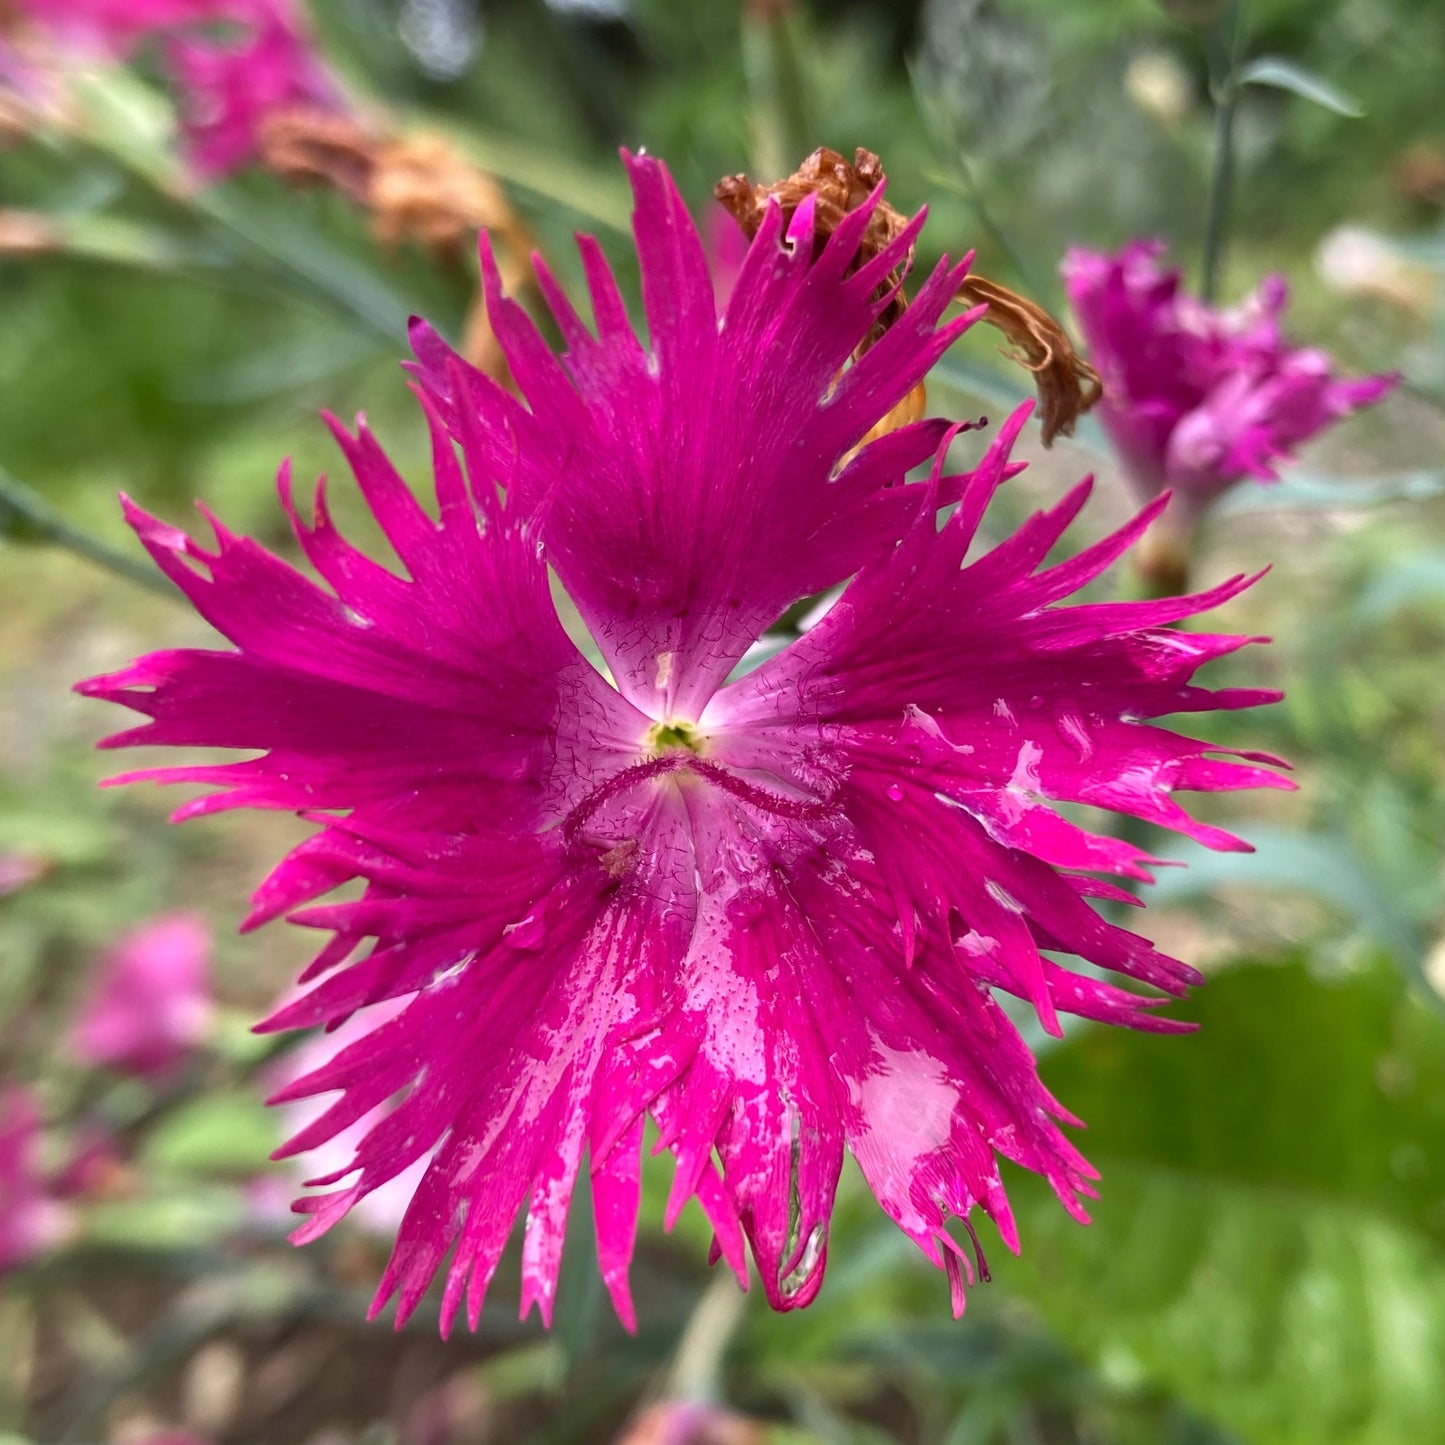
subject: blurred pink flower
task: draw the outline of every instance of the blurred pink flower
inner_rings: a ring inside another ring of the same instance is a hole
[[[139,1075],[161,1074],[175,1066],[205,1038],[212,1012],[209,978],[210,934],[202,919],[193,914],[179,913],[160,916],[122,938],[103,958],[70,1034],[70,1046],[79,1060],[91,1066],[104,1066]]]
[[[1214,309],[1184,291],[1179,271],[1161,269],[1162,241],[1132,241],[1116,256],[1071,248],[1062,266],[1068,294],[1105,389],[1097,412],[1139,497],[1147,501],[1168,488],[1175,496],[1169,512],[1176,528],[1186,529],[1219,494],[1245,476],[1266,482],[1278,479],[1277,464],[1334,420],[1380,399],[1398,380],[1394,375],[1338,380],[1324,351],[1289,346],[1279,329],[1288,291],[1282,277],[1269,276],[1243,305],[1229,310]]]
[[[189,160],[198,174],[207,180],[223,177],[256,159],[263,125],[269,117],[292,108],[343,109],[341,93],[310,40],[301,16],[290,0],[248,0],[230,7],[231,18],[242,21],[238,35],[227,38],[175,37],[169,47],[171,70],[181,95],[183,124]]]
[[[0,1276],[21,1267],[48,1249],[62,1233],[64,1216],[60,1207],[49,1197],[38,1159],[40,1136],[39,1112],[33,1097],[23,1086],[9,1086],[0,1091]]]
[[[42,877],[46,870],[46,860],[37,854],[23,851],[0,851],[0,897],[17,892]]]
[[[1195,670],[1251,639],[1173,627],[1246,588],[1241,576],[1193,598],[1063,605],[1139,539],[1160,505],[1069,560],[1045,562],[1087,499],[1087,482],[965,566],[1030,408],[1012,416],[971,472],[945,469],[956,426],[930,418],[863,441],[982,312],[947,315],[968,265],[941,261],[877,342],[863,352],[923,226],[919,215],[874,256],[858,252],[883,188],[815,242],[813,197],[788,218],[770,201],[721,316],[698,231],[660,161],[627,156],[648,344],[642,342],[596,241],[581,241],[595,325],[587,327],[544,265],[536,270],[566,349],[559,358],[502,283],[484,240],[486,310],[524,402],[470,366],[421,322],[412,335],[433,447],[436,510],[421,505],[367,428],[332,430],[400,564],[374,562],[339,534],[320,489],[309,518],[297,509],[283,468],[282,502],[321,584],[216,521],[210,546],[125,504],[141,543],[231,648],[162,651],[79,687],[147,719],[105,743],[236,748],[248,757],[141,769],[129,778],[218,785],[176,818],[245,806],[298,812],[317,827],[260,886],[249,925],[280,916],[335,933],[266,1028],[355,1027],[355,1037],[274,1100],[336,1096],[282,1151],[299,1154],[346,1135],[346,1156],[315,1180],[298,1242],[319,1236],[382,1186],[423,1167],[373,1306],[409,1316],[440,1272],[444,1329],[464,1304],[474,1327],[515,1219],[523,1209],[522,1304],[550,1321],[571,1198],[586,1159],[602,1274],[625,1323],[646,1119],[677,1161],[666,1224],[696,1197],[744,1289],[749,1245],[768,1301],[779,1310],[806,1306],[822,1286],[834,1194],[848,1148],[887,1214],[948,1278],[957,1313],[975,1261],[946,1226],[979,1210],[1018,1248],[1000,1160],[1039,1172],[1080,1220],[1096,1174],[1058,1126],[1075,1121],[1048,1092],[997,991],[1025,999],[1053,1035],[1063,1013],[1161,1032],[1188,1027],[1154,1012],[1200,976],[1093,909],[1093,898],[1134,900],[1098,874],[1148,880],[1151,857],[1125,839],[1088,831],[1054,806],[1078,803],[1157,822],[1220,849],[1247,845],[1184,811],[1173,793],[1287,786],[1261,757],[1159,727],[1158,717],[1255,706],[1277,694],[1194,684]],[[793,604],[847,582],[835,605],[805,634],[750,673],[734,675],[749,647]],[[591,630],[606,677],[564,632],[551,595],[555,575]],[[1144,995],[1066,966],[1069,954],[1160,991]]]
[[[633,1420],[618,1439],[615,1445],[765,1445],[766,1433],[763,1424],[698,1401],[667,1401],[649,1407]]]

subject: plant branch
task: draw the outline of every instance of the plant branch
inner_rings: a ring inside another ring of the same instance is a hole
[[[766,181],[782,179],[793,171],[804,154],[811,150],[803,82],[792,25],[791,5],[772,0],[746,0],[742,7],[742,58],[748,94],[753,171]]]
[[[1245,0],[1231,0],[1221,30],[1223,59],[1216,62],[1211,88],[1215,109],[1212,167],[1206,209],[1201,267],[1201,296],[1211,304],[1216,298],[1228,230],[1235,175],[1234,130],[1241,87],[1239,76],[1245,30],[1243,13]]]
[[[747,1297],[730,1271],[721,1269],[700,1297],[685,1326],[668,1375],[665,1393],[668,1398],[712,1402],[721,1399],[722,1365],[728,1349],[746,1313]]]
[[[40,496],[0,466],[0,537],[22,542],[54,545],[75,553],[113,573],[156,593],[175,598],[180,597],[160,574],[140,561],[83,532],[69,523]]]
[[[968,203],[977,222],[992,243],[1006,258],[1031,297],[1049,297],[1054,288],[1043,284],[1043,279],[1035,273],[1030,263],[992,212],[963,147],[955,145],[953,158],[958,173],[956,178],[935,170],[925,171],[925,178],[950,190]]]

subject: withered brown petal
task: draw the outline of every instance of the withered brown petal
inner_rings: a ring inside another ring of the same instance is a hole
[[[982,320],[1004,333],[1013,346],[1002,353],[1033,373],[1040,398],[1043,441],[1047,448],[1058,435],[1072,436],[1077,419],[1098,401],[1103,389],[1096,370],[1078,354],[1060,323],[1036,303],[985,277],[972,274],[960,286],[955,299],[970,306],[986,302],[988,309]]]
[[[1049,446],[1058,435],[1071,435],[1078,417],[1096,402],[1102,392],[1097,372],[1079,356],[1060,324],[1039,305],[982,276],[969,276],[956,297],[967,306],[985,302],[989,308],[984,319],[1005,334],[1013,346],[1004,353],[1034,374],[1040,397],[1044,445]],[[742,173],[721,179],[714,193],[750,239],[756,235],[770,200],[777,200],[788,220],[806,196],[815,197],[815,251],[819,251],[848,212],[858,207],[886,177],[878,155],[859,147],[851,164],[837,151],[819,147],[790,177],[770,184],[755,183]],[[906,217],[884,200],[874,210],[854,264],[862,265],[895,240],[907,223]],[[901,287],[862,350],[899,318],[908,303]],[[887,285],[898,287],[899,275],[889,276]]]

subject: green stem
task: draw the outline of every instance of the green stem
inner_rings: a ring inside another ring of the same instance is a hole
[[[329,246],[310,229],[275,208],[256,218],[221,185],[191,192],[172,169],[148,164],[126,148],[108,144],[103,135],[80,131],[63,136],[41,132],[39,137],[52,153],[63,157],[73,145],[109,160],[168,207],[208,222],[211,234],[228,243],[226,252],[266,282],[352,321],[386,347],[393,347],[405,336],[408,318],[416,308],[376,275]],[[182,258],[178,256],[172,269],[180,269]]]
[[[801,77],[790,27],[792,19],[786,6],[746,0],[742,8],[742,59],[748,92],[753,171],[764,184],[790,175],[808,152],[808,124]]]
[[[61,547],[151,591],[175,598],[180,596],[160,574],[136,559],[72,526],[41,497],[0,467],[0,536],[23,542],[39,542]]]
[[[1059,310],[1058,277],[1041,275],[990,208],[956,124],[949,120],[950,108],[932,95],[922,72],[917,66],[909,65],[908,70],[917,113],[929,132],[935,154],[946,161],[947,170],[932,166],[923,169],[924,179],[951,192],[967,202],[977,222],[990,241],[1007,260],[1029,295],[1055,312]]]
[[[978,223],[989,239],[1004,255],[1030,295],[1037,298],[1048,295],[1053,287],[1045,288],[1020,249],[1015,245],[1002,225],[992,213],[965,153],[959,147],[956,152],[956,161],[961,181],[958,191],[969,203]]]
[[[1245,29],[1243,17],[1244,0],[1232,0],[1222,25],[1223,63],[1216,63],[1212,87],[1215,110],[1212,168],[1206,209],[1201,267],[1201,295],[1206,302],[1213,302],[1217,295],[1228,228],[1235,174],[1234,131],[1238,102],[1241,89],[1238,79]]]
[[[728,1349],[745,1316],[748,1296],[744,1294],[730,1271],[721,1270],[704,1291],[687,1322],[675,1353],[666,1388],[667,1396],[675,1399],[714,1402],[722,1399],[722,1367]]]

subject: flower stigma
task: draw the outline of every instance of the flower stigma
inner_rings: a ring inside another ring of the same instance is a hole
[[[682,749],[697,755],[702,755],[704,741],[693,723],[681,720],[655,723],[649,731],[646,738],[653,757],[661,757],[673,750]]]

